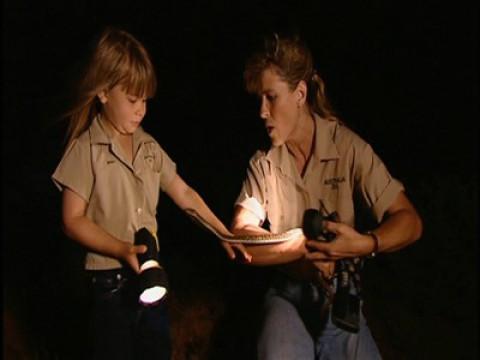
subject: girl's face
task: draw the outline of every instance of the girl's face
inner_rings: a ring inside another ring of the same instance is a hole
[[[126,135],[129,134],[133,134],[140,125],[146,113],[146,98],[127,94],[123,89],[121,85],[117,85],[110,90],[102,91],[98,96],[103,105],[103,113],[106,118],[120,134]]]
[[[261,80],[260,97],[261,97],[260,116],[265,122],[265,126],[273,146],[279,146],[291,139],[296,128],[300,117],[300,110],[302,103],[302,94],[298,87],[292,91],[287,82],[281,79],[274,69],[268,68],[262,72]]]

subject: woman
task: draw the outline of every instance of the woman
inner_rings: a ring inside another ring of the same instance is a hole
[[[277,233],[301,226],[305,209],[317,209],[325,216],[336,211],[338,216],[335,222],[326,221],[326,230],[336,236],[332,242],[313,241],[302,237],[296,240],[275,245],[248,245],[247,250],[252,256],[251,265],[275,265],[279,270],[265,297],[265,315],[257,347],[259,359],[373,359],[381,357],[361,312],[358,333],[347,331],[333,323],[328,296],[337,280],[335,276],[335,264],[344,259],[351,260],[381,252],[395,251],[417,240],[422,233],[422,223],[414,207],[405,194],[403,185],[391,176],[385,166],[369,145],[340,121],[334,114],[325,95],[324,83],[314,68],[311,52],[298,38],[281,38],[275,35],[262,50],[254,54],[247,63],[244,74],[247,90],[258,95],[261,101],[260,114],[273,146],[267,151],[259,151],[251,158],[241,192],[237,200],[231,230],[235,234]],[[379,226],[364,234],[354,228],[354,203],[358,199],[372,212]],[[351,281],[349,285],[352,295],[359,297],[358,290]],[[321,313],[325,305],[330,310],[325,314]]]

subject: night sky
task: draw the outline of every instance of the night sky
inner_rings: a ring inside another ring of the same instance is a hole
[[[478,127],[478,7],[462,1],[450,2],[431,1],[399,2],[365,1],[333,6],[331,1],[208,1],[202,2],[78,1],[68,6],[64,2],[11,0],[3,2],[2,51],[2,228],[5,307],[13,309],[33,344],[50,348],[50,353],[67,353],[69,340],[59,339],[52,328],[80,324],[79,316],[59,311],[58,304],[66,299],[77,301],[84,295],[73,283],[81,278],[82,251],[62,235],[60,227],[60,195],[49,178],[62,155],[66,125],[60,115],[68,108],[72,86],[90,39],[108,24],[126,29],[143,42],[153,58],[160,86],[155,98],[149,101],[144,125],[178,165],[179,174],[198,191],[222,221],[228,225],[249,157],[267,140],[255,100],[244,91],[242,76],[245,59],[268,31],[298,32],[312,50],[318,72],[323,75],[328,96],[340,117],[373,146],[393,175],[403,182],[425,225],[423,239],[398,253],[383,255],[366,269],[367,285],[371,283],[372,327],[385,344],[384,357],[393,358],[474,358],[477,342],[477,305]],[[212,238],[188,220],[164,194],[158,209],[163,256],[175,291],[189,305],[197,295],[207,303],[219,298],[229,320],[241,321],[228,306],[251,285],[260,293],[257,270],[231,264]],[[222,351],[212,352],[210,358],[234,358],[220,336]]]

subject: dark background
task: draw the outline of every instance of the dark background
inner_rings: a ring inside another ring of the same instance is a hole
[[[14,1],[3,1],[2,46],[2,219],[4,303],[4,354],[25,354],[41,359],[81,359],[86,304],[82,276],[82,249],[63,236],[60,229],[60,195],[49,178],[62,155],[66,125],[59,117],[69,104],[71,88],[90,39],[106,25],[116,25],[133,33],[149,49],[157,70],[160,91],[149,103],[144,128],[154,136],[177,164],[180,175],[199,192],[218,216],[228,225],[249,157],[266,139],[256,103],[243,89],[242,74],[245,59],[268,30],[297,31],[309,44],[331,100],[341,118],[371,144],[395,177],[402,181],[424,220],[424,233],[420,241],[396,253],[381,255],[365,267],[366,313],[374,335],[385,359],[476,359],[477,349],[477,317],[478,117],[477,54],[478,6],[457,2],[420,1],[395,5],[380,1],[365,1],[333,6],[330,2],[268,1],[204,2],[168,1],[149,2],[89,1],[66,3]],[[162,254],[172,283],[171,309],[176,359],[251,359],[260,299],[269,270],[243,267],[229,262],[215,240],[188,220],[165,195],[158,206]]]

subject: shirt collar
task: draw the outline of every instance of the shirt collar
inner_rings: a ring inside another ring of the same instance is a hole
[[[112,144],[112,139],[108,133],[105,129],[100,119],[100,116],[96,116],[90,126],[91,144]],[[133,141],[137,146],[143,143],[149,142],[153,142],[155,141],[152,136],[145,132],[141,126],[133,133]]]
[[[339,158],[339,153],[334,140],[338,125],[338,121],[331,121],[322,118],[316,114],[314,114],[315,127],[316,131],[313,157],[320,161]],[[272,162],[276,166],[280,168],[283,173],[287,175],[294,173],[292,167],[294,166],[293,161],[291,161],[287,146],[285,144],[275,147],[271,147],[266,154],[266,158]]]
[[[322,118],[316,114],[314,114],[315,120],[316,132],[315,147],[313,155],[320,161],[325,160],[334,159],[338,159],[340,156],[336,145],[334,141],[337,129],[339,125],[337,121],[333,121],[327,120]]]

